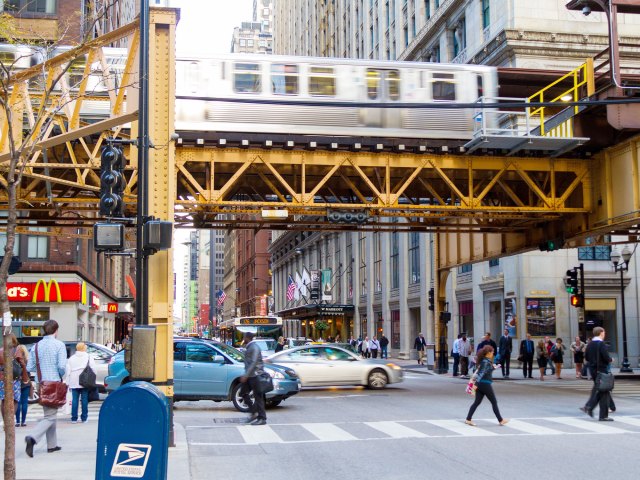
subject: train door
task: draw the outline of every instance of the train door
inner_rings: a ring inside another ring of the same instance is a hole
[[[365,101],[368,103],[390,103],[400,101],[400,71],[395,69],[386,69],[368,68],[366,71],[366,97]],[[369,127],[400,127],[400,113],[399,109],[387,108],[365,108],[363,114],[365,125]]]

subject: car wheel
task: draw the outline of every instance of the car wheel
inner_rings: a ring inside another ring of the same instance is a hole
[[[28,401],[29,404],[33,404],[38,403],[39,399],[37,388],[35,381],[31,381],[31,389]]]
[[[242,387],[242,383],[236,383],[232,389],[231,397],[234,407],[240,412],[245,413],[250,411],[249,406],[245,402],[240,393]],[[250,397],[253,402],[253,392],[251,392]]]
[[[282,399],[272,399],[266,401],[266,407],[270,408],[274,408],[278,406],[282,403]]]
[[[380,389],[385,388],[388,383],[388,378],[385,372],[379,369],[375,369],[370,372],[368,376],[368,386],[373,389]]]

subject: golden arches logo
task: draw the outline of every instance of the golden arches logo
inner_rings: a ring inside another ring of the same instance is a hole
[[[62,298],[59,284],[57,280],[51,279],[48,283],[44,279],[40,279],[36,284],[33,294],[32,302],[37,304],[37,298],[40,286],[42,283],[44,290],[44,302],[50,302],[51,287],[55,286],[57,298],[57,303],[62,303]]]

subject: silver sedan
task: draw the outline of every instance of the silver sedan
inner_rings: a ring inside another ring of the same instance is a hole
[[[382,389],[388,384],[402,382],[403,374],[401,367],[390,362],[365,359],[361,359],[355,354],[343,348],[332,345],[307,345],[288,349],[268,357],[267,361],[294,369],[300,379],[303,387],[335,385],[364,385],[374,389]]]

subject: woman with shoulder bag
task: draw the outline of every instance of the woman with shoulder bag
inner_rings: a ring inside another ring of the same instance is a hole
[[[67,384],[71,390],[72,394],[71,419],[72,423],[78,423],[78,408],[79,400],[81,400],[81,413],[80,418],[82,423],[87,422],[88,418],[89,389],[80,384],[80,377],[83,371],[88,367],[95,373],[96,368],[94,360],[86,351],[86,343],[80,342],[76,345],[76,352],[68,359],[66,367],[65,378]]]
[[[565,348],[563,342],[561,338],[557,338],[555,344],[551,350],[551,358],[555,365],[555,374],[557,379],[561,379],[561,376],[560,376],[563,364],[563,355]]]
[[[474,402],[471,406],[464,422],[468,425],[473,426],[477,425],[472,420],[473,414],[486,395],[491,403],[493,411],[500,425],[506,425],[509,421],[501,416],[492,386],[492,372],[495,368],[499,368],[500,364],[493,364],[493,359],[494,351],[492,346],[486,345],[477,352],[477,368],[469,383],[468,388],[477,387],[475,394],[476,397]]]
[[[536,347],[536,357],[540,373],[540,380],[544,382],[544,374],[546,369],[548,352],[544,340],[540,339]]]
[[[5,382],[5,370],[8,368],[12,368],[13,377],[12,386],[15,410],[17,413],[21,398],[21,382],[26,377],[28,381],[28,375],[26,371],[26,362],[24,358],[17,349],[18,344],[17,339],[14,334],[9,334],[9,343],[11,347],[13,363],[7,367],[4,364],[4,349],[0,347],[0,398],[2,405],[4,404],[5,394],[4,388]],[[16,361],[19,368],[14,368]]]
[[[23,369],[23,373],[20,380],[20,400],[16,410],[16,427],[20,426],[25,427],[26,425],[26,418],[28,411],[32,385],[26,366],[29,359],[29,353],[27,349],[23,344],[17,345],[16,354],[21,356],[24,361]]]
[[[579,336],[575,336],[575,342],[571,343],[570,349],[573,354],[573,358],[575,366],[576,372],[576,378],[578,379],[582,378],[582,372],[584,360],[584,354],[586,347],[586,343],[582,342]]]

